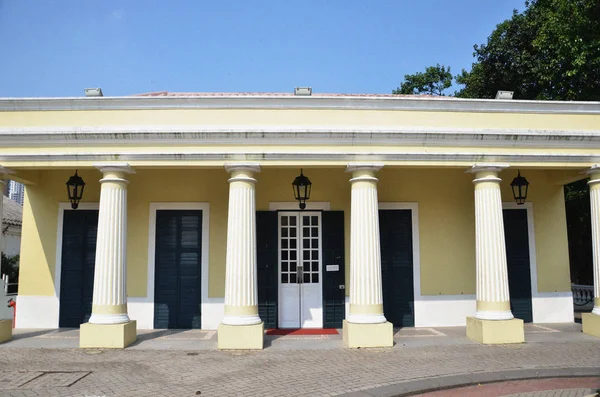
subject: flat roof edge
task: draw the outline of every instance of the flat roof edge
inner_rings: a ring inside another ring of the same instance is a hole
[[[483,99],[443,98],[435,97],[429,98],[421,96],[415,97],[337,96],[313,96],[309,97],[289,96],[271,96],[267,95],[245,96],[236,95],[226,96],[153,96],[95,97],[16,98],[0,98],[0,111],[51,111],[96,110],[191,109],[323,109],[422,111],[481,112],[576,114],[600,114],[600,102],[570,101],[508,100]]]

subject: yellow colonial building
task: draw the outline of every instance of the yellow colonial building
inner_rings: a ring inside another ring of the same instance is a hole
[[[600,168],[600,103],[469,99],[380,95],[197,94],[157,93],[130,97],[0,99],[0,177],[26,183],[16,328],[80,327],[81,347],[123,347],[135,340],[137,329],[172,328],[218,329],[219,348],[262,348],[266,328],[342,328],[344,343],[350,347],[391,346],[394,327],[467,326],[467,336],[484,343],[522,343],[524,322],[573,322],[563,185],[590,175],[595,269],[595,310],[584,318],[584,331],[600,337]],[[292,184],[301,173],[313,183],[304,209],[300,209]],[[510,184],[519,173],[530,183],[524,204],[516,204]],[[66,183],[85,183],[81,200],[75,206],[68,197]]]

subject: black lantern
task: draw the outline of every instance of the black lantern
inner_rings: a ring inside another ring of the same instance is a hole
[[[295,199],[299,201],[299,208],[303,211],[306,207],[306,202],[310,197],[311,187],[312,183],[307,177],[303,175],[302,168],[301,170],[301,174],[295,178],[292,184],[294,192]]]
[[[528,187],[529,183],[525,177],[520,176],[520,170],[518,170],[518,174],[516,178],[514,178],[511,184],[513,195],[515,200],[518,205],[524,204],[527,197]]]
[[[78,175],[76,170],[75,174],[69,178],[66,184],[67,188],[68,195],[69,201],[70,199],[72,209],[77,209],[80,200],[82,199],[85,183],[82,178]]]

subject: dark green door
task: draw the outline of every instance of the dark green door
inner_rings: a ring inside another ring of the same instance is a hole
[[[260,211],[256,212],[257,260],[258,308],[260,318],[264,323],[264,328],[277,328],[278,296],[278,216],[276,211]]]
[[[158,210],[156,216],[155,273],[155,294],[154,327],[160,329],[169,328],[182,329],[201,328],[201,262],[202,210]]]
[[[322,214],[322,232],[323,286],[323,328],[341,328],[343,319],[345,318],[345,278],[344,215],[344,211],[324,211]]]
[[[382,270],[383,304],[385,318],[396,327],[414,327],[414,296],[413,273],[412,226],[412,215],[410,210],[379,210],[379,216]]]
[[[61,271],[59,327],[78,327],[89,320],[91,314],[93,293],[95,256],[98,219],[98,210],[68,210],[64,211],[63,222]]]
[[[511,310],[515,318],[521,319],[525,322],[532,322],[532,299],[528,231],[527,209],[504,209],[503,213],[506,247],[509,287]]]

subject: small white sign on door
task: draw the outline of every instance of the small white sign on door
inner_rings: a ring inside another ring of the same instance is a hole
[[[339,265],[326,265],[326,271],[339,271]]]

